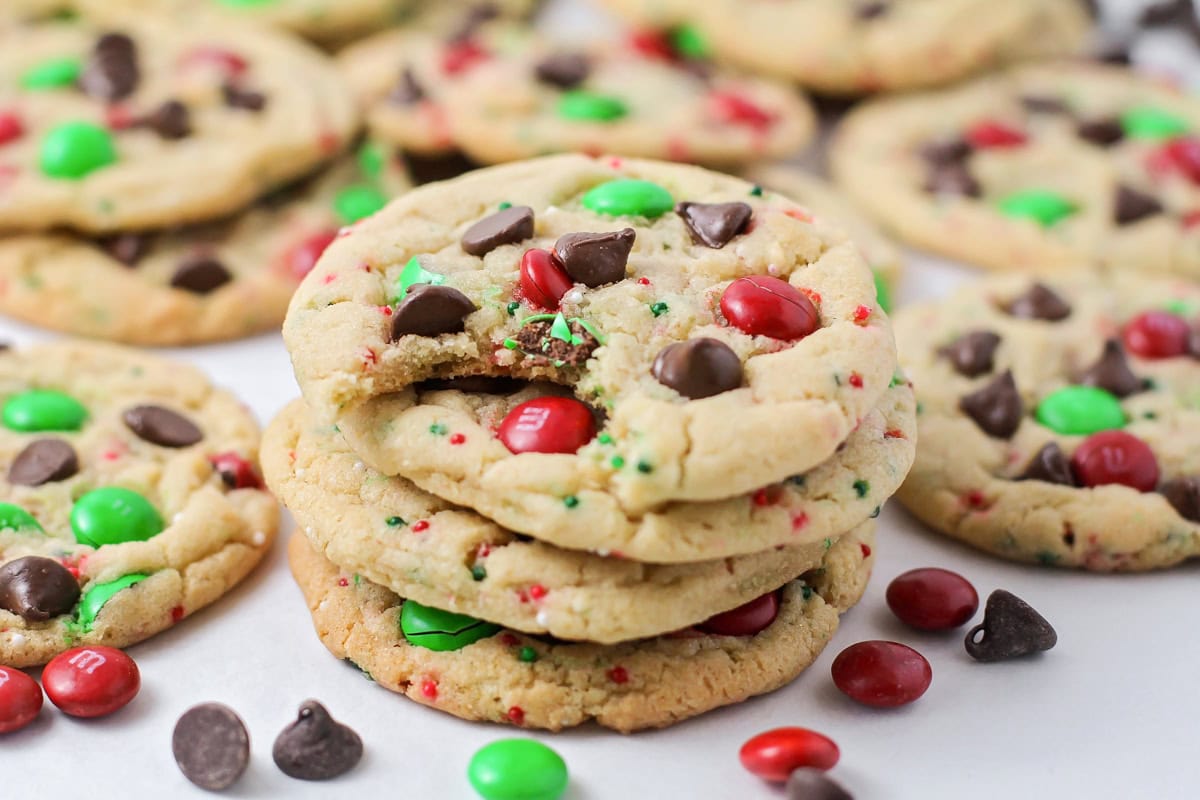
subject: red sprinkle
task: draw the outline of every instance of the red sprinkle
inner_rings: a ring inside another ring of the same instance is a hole
[[[171,609],[171,615],[173,622],[179,622],[185,617],[185,608],[181,605],[177,605]]]
[[[208,457],[210,462],[228,488],[235,489],[264,489],[263,482],[251,462],[231,451]]]
[[[24,126],[19,116],[14,112],[0,112],[0,145],[4,145],[21,137],[24,132]]]
[[[450,436],[448,440],[450,445],[459,445],[463,444],[466,440],[465,435],[461,433],[455,433]]]
[[[626,684],[629,680],[629,675],[627,670],[622,666],[617,665],[609,670],[605,673],[609,680],[617,684]]]
[[[424,697],[431,699],[436,699],[438,696],[438,686],[436,682],[431,680],[426,680],[421,685],[421,692]]]
[[[902,430],[896,429],[891,429],[885,432],[885,438],[896,439],[905,439],[907,438],[905,434]]]
[[[644,276],[637,279],[637,283],[640,285],[647,286],[651,285],[651,280],[647,277]]]
[[[769,505],[770,501],[768,497],[766,489],[762,488],[754,492],[752,496],[752,501],[754,505],[761,507]]]
[[[777,115],[764,109],[752,101],[741,95],[730,91],[712,91],[708,97],[712,116],[720,122],[745,125],[761,132],[770,127],[777,120]]]
[[[421,533],[425,531],[430,527],[430,523],[426,520],[422,519],[417,521],[412,524],[411,529],[414,533]]]
[[[518,645],[520,641],[518,637],[510,633],[502,634],[501,641],[505,646],[512,647]]]
[[[547,595],[548,591],[542,584],[534,584],[528,589],[529,596],[535,601],[543,599]]]
[[[645,57],[672,61],[675,57],[675,51],[668,39],[663,33],[652,30],[632,31],[628,37],[628,44],[634,51]]]
[[[985,508],[987,504],[985,496],[981,490],[972,490],[963,496],[964,501],[969,507],[977,509]]]
[[[1024,145],[1028,141],[1025,133],[1003,123],[989,120],[984,120],[973,125],[967,131],[965,137],[972,146],[980,149],[997,148],[1006,148]]]
[[[448,75],[455,75],[465,71],[480,62],[488,58],[488,53],[477,43],[471,40],[465,40],[459,42],[448,44],[443,52],[441,64],[443,72]]]
[[[342,577],[338,581],[338,587],[347,587],[349,584],[348,578]]]
[[[803,529],[809,523],[809,516],[804,512],[800,512],[792,517],[791,524],[793,532]]]
[[[855,308],[853,317],[855,324],[863,324],[870,316],[872,312],[872,308],[865,305],[860,305]]]
[[[852,372],[848,378],[848,382],[850,386],[857,389],[861,389],[863,386],[863,380],[861,375],[856,372]]]
[[[870,557],[872,552],[870,546],[864,543],[860,543],[860,548],[863,558],[865,559]]]
[[[517,706],[514,706],[508,709],[507,714],[508,719],[514,724],[519,726],[524,724],[525,713],[521,707]]]
[[[370,348],[364,348],[362,358],[365,366],[375,365],[378,361],[378,357],[375,351]]]
[[[1200,139],[1193,137],[1180,137],[1169,141],[1151,154],[1149,168],[1154,171],[1164,165],[1176,169],[1193,183],[1200,183]]]

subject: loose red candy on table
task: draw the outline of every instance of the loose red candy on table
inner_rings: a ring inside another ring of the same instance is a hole
[[[1153,310],[1141,313],[1128,322],[1122,332],[1122,338],[1126,348],[1130,353],[1146,359],[1161,359],[1181,356],[1187,353],[1190,328],[1187,322],[1180,317],[1167,311]]]
[[[980,149],[1013,147],[1023,145],[1028,141],[1024,132],[1002,123],[991,121],[983,121],[971,126],[966,133],[965,138],[972,146]]]
[[[42,680],[46,696],[67,715],[88,718],[103,716],[117,711],[132,700],[140,688],[140,673],[134,661],[121,650],[104,646],[90,646],[70,649],[53,658],[43,670]]]
[[[714,616],[695,627],[701,631],[712,634],[730,636],[753,636],[767,628],[777,617],[779,609],[779,599],[778,592],[771,592],[731,610]]]
[[[16,731],[31,723],[39,714],[43,704],[43,692],[34,679],[24,672],[10,667],[0,666],[0,734]]]
[[[736,279],[725,289],[720,302],[721,311],[732,326],[750,335],[762,335],[783,340],[798,340],[812,333],[819,325],[818,313],[812,302],[802,293],[786,281],[770,276],[755,275]]]
[[[523,297],[532,304],[538,307],[550,310],[557,310],[563,296],[571,289],[574,284],[556,255],[550,251],[537,249],[530,249],[523,254],[520,265],[520,287]]]
[[[831,670],[835,685],[846,695],[864,705],[883,708],[905,705],[919,699],[932,683],[932,670],[928,661],[917,651],[903,644],[877,640],[857,643],[843,650],[834,661]]]
[[[289,251],[285,258],[285,265],[290,275],[298,280],[303,278],[310,272],[326,249],[337,237],[337,231],[330,229],[315,233],[302,240]]]
[[[542,453],[575,453],[596,435],[595,420],[589,407],[577,400],[567,397],[542,397],[522,403],[509,412],[499,426],[498,435],[501,442],[513,453],[537,452]]]
[[[759,777],[772,782],[785,782],[794,770],[806,767],[828,770],[835,766],[840,756],[839,748],[831,739],[815,731],[798,727],[783,727],[764,732],[748,740],[739,750],[739,758],[746,769]]]
[[[978,595],[972,584],[959,574],[941,568],[920,568],[908,571],[895,578],[887,587],[886,600],[889,607],[897,617],[910,626],[924,630],[945,630],[958,627],[970,620],[978,609],[979,601]]]
[[[1159,481],[1159,468],[1154,453],[1144,441],[1124,431],[1110,430],[1094,434],[1083,440],[1072,455],[1071,462],[1074,474],[1086,487],[1114,484],[1125,485],[1143,492],[1153,492]]]

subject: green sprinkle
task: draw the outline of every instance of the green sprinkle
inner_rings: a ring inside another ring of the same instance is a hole
[[[361,583],[361,576],[356,573],[353,576],[353,581],[355,586],[359,586]]]
[[[393,527],[404,526],[408,524],[402,517],[398,516],[391,516],[386,519],[386,525]]]
[[[870,489],[870,485],[868,481],[861,479],[859,479],[853,482],[853,487],[856,492],[858,497],[861,498],[865,497],[868,493]]]
[[[512,208],[513,204],[507,201],[504,201],[498,204],[498,210],[502,211],[507,209]]]
[[[824,549],[827,550],[831,549],[834,541],[830,538],[825,538],[823,542]]]
[[[607,445],[612,444],[614,440],[610,434],[606,433],[602,433],[597,437],[597,441],[601,444]]]
[[[357,163],[360,170],[365,176],[373,180],[378,180],[381,176],[384,168],[385,158],[382,148],[377,143],[368,141],[361,146],[357,154]]]
[[[878,517],[881,511],[881,506],[876,506],[869,517],[873,519]]]
[[[519,345],[517,341],[511,338],[505,338],[503,342],[503,346],[507,349],[512,350],[518,349]]]
[[[804,600],[810,600],[814,592],[812,588],[808,586],[804,586],[801,591],[802,591],[802,596]]]
[[[516,301],[512,301],[507,304],[506,309],[508,316],[514,317],[517,311],[520,307],[520,303]]]
[[[477,564],[471,568],[471,573],[474,580],[478,582],[484,580],[487,576],[486,567]]]
[[[787,478],[786,482],[794,486],[803,487],[806,482],[806,476],[802,474],[800,475],[794,475]]]
[[[434,423],[429,428],[429,432],[435,435],[442,436],[447,433],[448,429],[444,424],[438,423]]]
[[[656,302],[650,305],[650,310],[654,317],[658,317],[668,312],[669,308],[668,304],[664,302]]]
[[[904,383],[905,381],[905,376],[898,373],[893,375],[889,384],[889,388],[893,388]]]
[[[78,79],[82,70],[81,62],[77,58],[67,57],[43,61],[29,69],[21,76],[20,83],[23,89],[36,91],[61,88],[74,85]]]
[[[625,463],[625,459],[621,456],[618,455],[611,458],[610,463],[613,468],[618,470],[624,467]]]
[[[606,343],[606,339],[602,333],[590,322],[581,318],[575,318],[572,321],[578,324],[596,339],[598,343],[602,345]],[[581,343],[580,341],[576,341],[576,343]]]
[[[645,474],[649,474],[653,472],[653,465],[644,460],[639,460],[637,463],[636,468],[639,473]]]
[[[671,45],[678,54],[690,59],[706,59],[711,55],[711,49],[709,43],[704,35],[697,29],[690,25],[681,25],[673,30],[670,34]]]
[[[537,652],[533,647],[525,646],[519,650],[518,657],[520,661],[527,663],[532,663],[538,660],[538,656]]]
[[[581,503],[577,496],[573,495],[568,495],[563,498],[564,505],[569,509],[572,509],[576,507]]]
[[[550,337],[574,344],[575,343],[569,324],[563,314],[559,313],[555,317],[550,330]]]
[[[429,272],[422,267],[417,257],[413,256],[401,271],[398,281],[398,293],[392,300],[397,303],[403,300],[412,286],[418,284],[440,285],[445,283],[445,275]]]
[[[764,192],[762,187],[758,185],[754,185],[750,191],[750,195],[756,197],[763,197]]]
[[[1036,560],[1043,565],[1053,565],[1059,560],[1060,556],[1057,554],[1047,551],[1041,551],[1035,554]]]

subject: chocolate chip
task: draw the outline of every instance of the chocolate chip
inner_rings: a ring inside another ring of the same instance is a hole
[[[590,64],[588,58],[582,54],[576,53],[557,53],[546,57],[536,65],[535,72],[537,79],[542,82],[563,89],[572,89],[581,84],[587,77],[590,71]]]
[[[9,562],[0,567],[0,607],[31,622],[42,622],[72,611],[81,594],[77,579],[60,563],[53,559],[36,556],[27,556]]]
[[[79,78],[79,87],[87,95],[106,102],[122,100],[134,92],[140,80],[140,72],[137,61],[136,45],[128,35],[117,33],[111,33],[101,36],[96,42]]]
[[[669,345],[659,352],[652,365],[651,373],[660,383],[673,389],[688,399],[701,399],[719,394],[741,386],[743,375],[742,363],[735,352],[724,343],[712,338],[696,338]]]
[[[787,781],[786,787],[788,800],[853,800],[853,796],[840,785],[827,775],[824,770],[813,767],[802,767],[792,771]]]
[[[950,164],[940,166],[930,165],[926,178],[922,188],[927,193],[938,195],[949,195],[976,198],[982,196],[982,189],[979,183],[964,164]]]
[[[1192,0],[1162,0],[1144,7],[1138,17],[1138,25],[1145,28],[1162,27],[1186,24],[1195,12]]]
[[[406,152],[399,155],[413,181],[417,185],[454,178],[483,166],[472,160],[461,151],[453,150],[445,153],[430,155],[424,155]]]
[[[411,66],[406,65],[402,70],[399,80],[388,95],[388,101],[396,105],[406,106],[415,104],[426,97],[426,92],[417,79]]]
[[[113,258],[126,266],[135,266],[148,251],[151,243],[151,237],[145,234],[131,233],[122,233],[96,240],[97,244]]]
[[[960,398],[959,408],[973,420],[986,433],[991,437],[1008,439],[1017,431],[1024,415],[1024,406],[1010,369],[995,378],[982,388]]]
[[[708,203],[681,202],[676,205],[675,211],[683,220],[694,242],[716,249],[722,248],[733,238],[744,231],[752,216],[752,208],[744,202]]]
[[[1029,463],[1023,473],[1019,476],[1017,480],[1032,480],[1061,485],[1074,486],[1078,485],[1072,470],[1069,460],[1056,442],[1050,442],[1043,446]]]
[[[1070,112],[1067,104],[1061,99],[1057,97],[1034,95],[1020,97],[1020,102],[1025,109],[1032,113],[1055,114],[1064,114]]]
[[[1037,612],[1021,599],[1006,591],[997,589],[987,599],[983,622],[970,630],[965,637],[965,646],[969,655],[979,661],[992,662],[1007,660],[1051,649],[1057,644],[1057,634],[1051,625]]]
[[[60,439],[45,438],[33,441],[18,454],[10,465],[7,478],[9,483],[17,485],[38,486],[48,483],[61,481],[76,475],[79,469],[78,459],[75,451],[69,443]]]
[[[1142,391],[1147,387],[1145,381],[1137,377],[1130,368],[1120,341],[1114,338],[1106,341],[1101,355],[1096,362],[1081,373],[1076,380],[1078,384],[1097,387],[1108,391],[1120,399]]]
[[[283,730],[274,742],[273,757],[278,768],[290,777],[306,780],[328,780],[343,774],[353,768],[362,757],[363,749],[360,737],[348,727],[332,719],[325,708],[315,700],[308,700],[302,704],[296,721]]]
[[[141,121],[142,125],[151,129],[161,138],[165,140],[176,140],[187,138],[192,132],[189,109],[185,104],[177,100],[168,100],[144,117]]]
[[[961,336],[951,343],[938,349],[938,354],[948,358],[956,372],[967,377],[975,377],[992,371],[994,364],[994,354],[1002,338],[992,331],[971,331]]]
[[[927,142],[920,147],[919,154],[928,163],[939,166],[959,164],[965,161],[972,151],[971,144],[961,137],[955,137]]]
[[[143,440],[163,447],[180,448],[195,444],[203,439],[203,432],[190,420],[174,411],[158,405],[139,405],[125,411],[122,418],[128,428]]]
[[[457,29],[450,33],[447,40],[452,43],[461,42],[473,37],[484,24],[500,16],[501,10],[495,3],[489,2],[474,3],[465,13]]]
[[[1114,201],[1114,218],[1116,223],[1121,226],[1131,224],[1140,220],[1163,213],[1164,207],[1155,197],[1124,185],[1118,185]]]
[[[1131,42],[1126,40],[1114,40],[1104,41],[1092,48],[1091,53],[1092,60],[1108,64],[1124,66],[1132,65],[1131,48]]]
[[[1007,313],[1014,317],[1047,321],[1059,321],[1068,317],[1071,313],[1071,306],[1060,296],[1044,284],[1034,283],[1027,292],[1011,301],[1006,309]]]
[[[559,237],[555,244],[555,252],[571,280],[593,288],[620,281],[625,277],[627,262],[636,237],[636,232],[631,227],[618,231],[599,233],[569,233]]]
[[[888,13],[890,9],[890,4],[881,0],[869,0],[866,2],[860,2],[855,5],[854,12],[857,19],[864,21],[875,19]]]
[[[532,237],[534,233],[534,210],[527,206],[513,206],[494,213],[473,224],[463,235],[461,241],[462,249],[470,255],[483,256],[502,245],[518,243]]]
[[[1190,476],[1168,480],[1161,485],[1158,491],[1183,518],[1193,522],[1200,523],[1200,477]]]
[[[392,336],[393,341],[409,334],[428,337],[464,331],[465,318],[477,309],[475,305],[461,292],[453,287],[418,284],[411,287],[403,301],[397,306],[393,317]]]
[[[267,103],[265,95],[259,92],[244,89],[234,84],[226,84],[221,88],[225,104],[231,108],[245,110],[253,112],[260,112],[265,108]]]
[[[1083,139],[1101,147],[1109,147],[1121,141],[1124,137],[1124,130],[1119,119],[1108,117],[1082,121],[1076,126],[1076,134]]]
[[[176,288],[199,294],[207,294],[232,280],[232,276],[220,261],[208,256],[191,256],[179,264],[169,284]]]
[[[175,760],[184,776],[196,786],[211,791],[220,791],[230,786],[238,780],[247,768],[250,756],[249,737],[243,721],[231,708],[217,703],[205,703],[190,708],[177,721],[172,738],[172,749]]]

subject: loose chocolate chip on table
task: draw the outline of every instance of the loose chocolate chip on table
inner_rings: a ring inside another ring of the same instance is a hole
[[[126,266],[134,267],[148,251],[150,247],[151,237],[145,234],[131,233],[122,233],[97,240],[97,244],[116,260]]]
[[[636,232],[631,227],[622,230],[602,233],[569,233],[559,237],[555,244],[555,252],[571,280],[593,288],[619,281],[625,277],[626,265],[636,237]]]
[[[1078,124],[1076,132],[1079,137],[1087,141],[1102,147],[1109,147],[1124,139],[1124,131],[1119,119],[1107,117],[1083,121]]]
[[[81,594],[77,579],[57,560],[37,556],[26,556],[9,562],[0,568],[0,607],[31,622],[41,622],[72,611]]]
[[[1027,466],[1024,472],[1019,476],[1017,480],[1032,480],[1061,485],[1074,486],[1080,485],[1075,478],[1068,458],[1056,442],[1049,442],[1041,448]]]
[[[403,301],[396,307],[393,318],[392,337],[394,341],[405,335],[433,336],[464,331],[466,317],[477,309],[473,302],[461,292],[452,287],[418,284],[411,287]]]
[[[563,89],[575,88],[586,79],[590,71],[590,63],[585,55],[577,53],[557,53],[549,56],[538,63],[535,68],[535,73],[539,81]]]
[[[280,770],[291,777],[306,780],[325,780],[334,778],[352,769],[362,757],[363,747],[360,737],[348,727],[334,720],[323,706],[315,700],[307,700],[301,706],[297,720],[282,731],[274,742],[273,758]]]
[[[974,198],[982,196],[982,189],[979,183],[970,172],[965,164],[955,164],[937,165],[931,164],[922,187],[925,192],[932,194],[953,195]]]
[[[403,69],[399,79],[388,96],[388,100],[395,105],[412,105],[425,98],[426,92],[417,79],[411,66],[406,65]]]
[[[793,771],[789,777],[786,786],[788,800],[853,800],[853,796],[840,785],[827,775],[826,771],[815,767],[802,767]]]
[[[723,247],[746,228],[752,216],[752,209],[748,204],[740,202],[712,203],[679,202],[674,210],[683,220],[694,242],[716,249]]]
[[[1169,480],[1162,484],[1159,491],[1182,517],[1190,521],[1200,523],[1200,477],[1188,476]]]
[[[1164,207],[1155,197],[1121,184],[1117,189],[1114,201],[1114,220],[1119,225],[1128,225],[1146,218],[1163,213]]]
[[[461,237],[461,248],[470,255],[483,256],[502,245],[518,243],[532,237],[534,232],[534,210],[527,206],[513,206],[494,213],[474,223]]]
[[[223,97],[226,105],[231,108],[257,112],[262,111],[266,106],[266,96],[260,92],[245,89],[233,84],[227,84],[222,87]]]
[[[51,438],[36,439],[26,446],[13,460],[8,471],[8,483],[29,486],[39,486],[46,483],[62,481],[76,474],[79,469],[77,454],[71,445],[64,440]]]
[[[992,662],[1007,660],[1051,649],[1057,644],[1057,634],[1048,621],[1021,599],[1006,591],[997,589],[987,599],[983,622],[970,630],[965,637],[965,646],[969,655],[979,661]]]
[[[208,256],[192,256],[184,259],[177,268],[169,284],[176,288],[199,294],[207,294],[232,280],[232,276],[220,261]]]
[[[1120,340],[1114,338],[1106,341],[1103,351],[1098,360],[1079,375],[1077,382],[1082,385],[1097,387],[1108,391],[1120,399],[1142,391],[1146,388],[1146,382],[1135,375],[1129,366]]]
[[[141,124],[151,129],[161,138],[165,140],[178,140],[188,137],[192,132],[189,109],[185,104],[177,100],[167,100],[143,118]]]
[[[134,92],[139,82],[140,76],[135,43],[128,36],[118,33],[110,33],[102,36],[96,42],[79,79],[79,87],[89,96],[108,102],[122,100]]]
[[[220,703],[204,703],[190,708],[177,721],[172,738],[172,751],[180,770],[188,780],[201,788],[211,791],[220,791],[235,783],[248,766],[250,754],[249,737],[243,721],[232,709]]]
[[[1028,111],[1032,113],[1059,114],[1064,114],[1070,112],[1067,104],[1061,99],[1056,97],[1031,95],[1021,97],[1020,101],[1023,107]]]
[[[1020,318],[1048,321],[1059,321],[1071,315],[1071,306],[1060,296],[1048,287],[1040,283],[1034,283],[1027,292],[1011,301],[1006,310],[1012,316]]]
[[[968,416],[989,436],[997,438],[1008,439],[1016,432],[1024,415],[1024,405],[1016,386],[1011,370],[1007,370],[980,389],[960,398],[959,407]]]
[[[173,448],[186,447],[195,444],[203,439],[203,432],[187,418],[178,413],[164,407],[155,405],[140,405],[129,409],[123,413],[123,420],[129,429],[142,439],[153,444]]]
[[[949,344],[939,348],[938,353],[948,359],[956,372],[967,377],[975,377],[992,371],[994,364],[994,354],[1001,341],[1001,337],[994,332],[981,330],[968,332]]]
[[[741,362],[736,353],[724,343],[712,338],[697,338],[669,345],[659,352],[653,363],[651,373],[658,381],[690,399],[702,399],[737,388],[741,385],[743,374]]]

